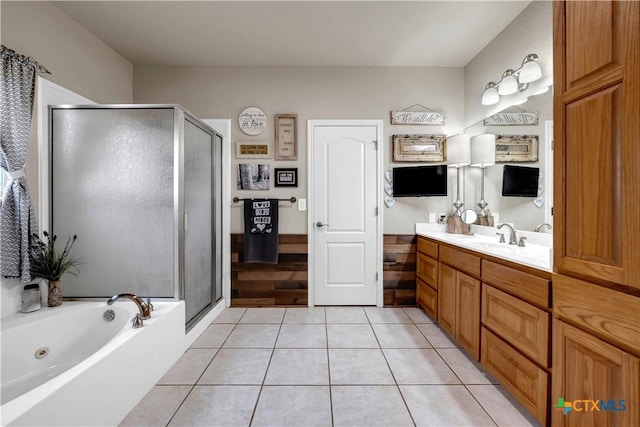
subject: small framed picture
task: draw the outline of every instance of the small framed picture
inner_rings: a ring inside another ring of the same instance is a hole
[[[298,187],[297,178],[298,168],[275,168],[275,187]]]
[[[277,114],[275,117],[275,160],[297,160],[297,114]]]
[[[241,159],[263,159],[272,157],[271,152],[271,141],[267,140],[248,140],[244,141],[236,141],[236,158]]]

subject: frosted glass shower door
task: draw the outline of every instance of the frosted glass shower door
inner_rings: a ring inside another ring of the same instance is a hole
[[[193,123],[187,118],[184,122],[184,210],[185,214],[184,237],[184,296],[186,308],[186,319],[188,323],[200,312],[214,301],[214,274],[215,262],[213,226],[214,222],[213,167],[213,134],[207,132]]]
[[[79,235],[72,254],[81,257],[80,273],[77,278],[67,273],[63,278],[63,290],[65,297],[109,297],[117,293],[131,292],[144,297],[176,297],[176,264],[174,253],[175,234],[174,229],[174,152],[176,141],[174,135],[174,108],[168,108],[64,108],[52,107],[51,112],[51,169],[52,231],[58,235],[58,245],[64,245],[67,236]]]

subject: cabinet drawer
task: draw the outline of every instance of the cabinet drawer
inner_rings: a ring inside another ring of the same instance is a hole
[[[482,260],[482,279],[483,281],[533,304],[543,308],[550,308],[550,281],[546,279],[509,267],[486,260]]]
[[[437,259],[438,257],[438,244],[425,238],[419,236],[417,240],[417,249],[418,251]]]
[[[417,276],[423,281],[435,290],[439,289],[438,288],[438,262],[432,258],[422,253],[418,253],[417,258]]]
[[[483,283],[482,294],[482,323],[526,355],[545,367],[549,367],[549,317],[548,313],[506,293]]]
[[[480,257],[476,256],[454,249],[450,247],[441,245],[440,248],[440,261],[444,262],[466,273],[479,277],[480,275]]]
[[[421,280],[419,278],[417,281],[417,286],[416,299],[419,307],[423,308],[425,311],[433,320],[437,320],[437,292]]]
[[[487,329],[482,326],[481,362],[488,372],[495,376],[506,389],[531,412],[538,421],[545,425],[547,416],[547,398],[548,376],[547,372],[540,368]]]

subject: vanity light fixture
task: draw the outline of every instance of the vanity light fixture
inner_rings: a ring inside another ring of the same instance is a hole
[[[488,213],[486,208],[488,205],[484,199],[484,168],[495,165],[495,145],[496,137],[492,134],[485,134],[472,137],[470,144],[470,166],[481,168],[481,198],[479,203],[477,204],[480,210],[476,224],[493,226],[493,219]]]
[[[528,84],[541,78],[542,76],[542,71],[539,65],[536,61],[539,59],[537,54],[534,53],[526,55],[521,66],[515,70],[511,69],[507,69],[502,75],[501,80],[497,82],[490,82],[485,86],[485,90],[482,97],[482,105],[493,105],[499,102],[499,95],[510,95],[520,91],[524,91],[528,86]]]
[[[457,168],[456,183],[456,200],[453,204],[455,210],[453,214],[454,217],[461,217],[463,203],[460,199],[460,169],[465,166],[469,165],[471,161],[470,154],[470,136],[465,134],[459,134],[447,138],[447,164],[449,168]]]

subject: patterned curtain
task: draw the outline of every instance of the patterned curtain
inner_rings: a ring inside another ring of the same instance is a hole
[[[0,274],[6,277],[20,277],[23,283],[28,283],[31,279],[29,253],[31,235],[37,232],[37,226],[24,173],[31,126],[37,63],[31,59],[19,54],[1,45],[2,68],[0,78],[0,166],[9,176],[9,181],[4,189],[2,203],[0,210]]]

